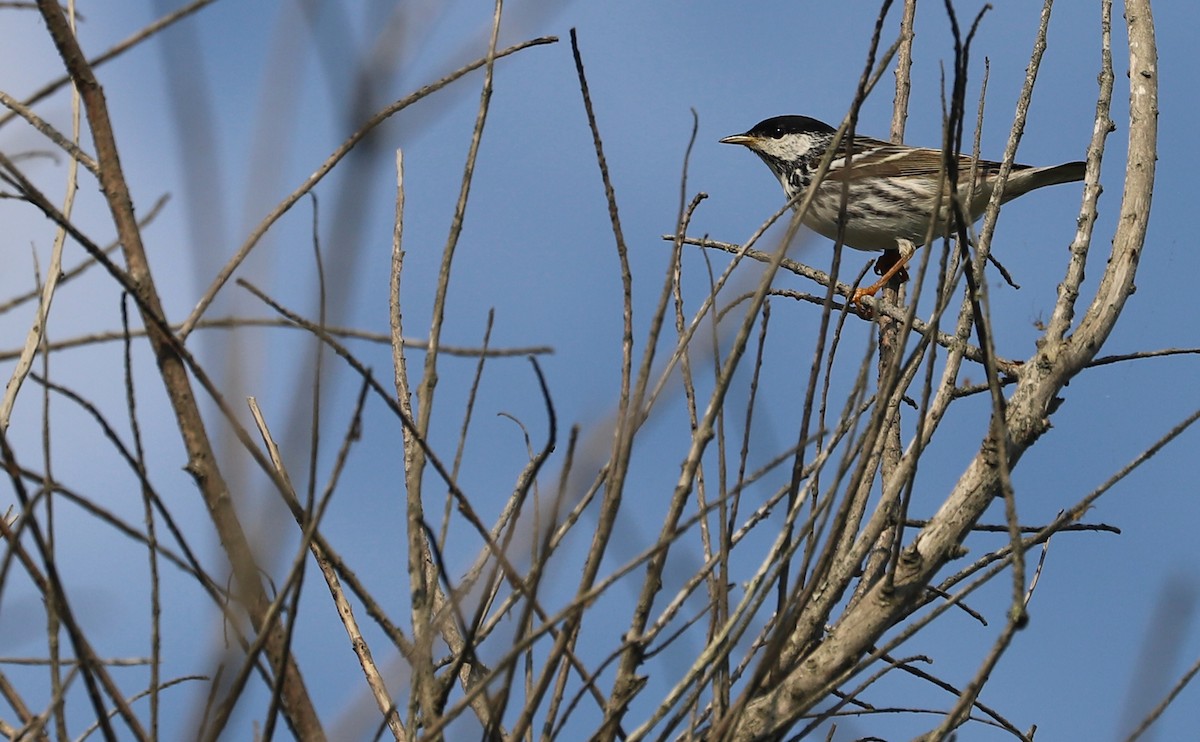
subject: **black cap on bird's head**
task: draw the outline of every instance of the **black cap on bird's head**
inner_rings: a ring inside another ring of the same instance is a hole
[[[819,134],[826,135],[835,133],[834,128],[823,122],[807,116],[797,115],[785,115],[769,118],[760,122],[743,134],[737,134],[720,139],[720,143],[737,144],[748,146],[753,142],[771,139],[778,139],[789,134]]]

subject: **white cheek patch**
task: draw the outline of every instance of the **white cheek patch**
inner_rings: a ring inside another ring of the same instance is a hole
[[[812,147],[813,139],[806,137],[793,141],[794,146],[792,153],[793,158],[799,159],[797,158],[807,157],[814,147]]]
[[[792,161],[803,158],[809,153],[812,148],[811,138],[790,136],[779,139],[769,139],[764,142],[762,148],[764,153],[779,159]]]

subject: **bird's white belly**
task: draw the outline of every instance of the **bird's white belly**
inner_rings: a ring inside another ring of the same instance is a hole
[[[926,242],[932,214],[936,211],[938,219],[932,234],[935,239],[945,234],[946,223],[949,219],[948,199],[943,199],[940,207],[935,209],[933,195],[923,198],[924,208],[919,209],[900,205],[901,196],[911,198],[911,193],[900,194],[874,193],[869,195],[855,194],[853,190],[847,202],[843,244],[854,249],[869,251],[879,251],[897,248],[898,240],[907,240],[918,246]],[[825,183],[822,188],[822,197],[814,199],[802,221],[805,225],[829,239],[837,241],[838,235],[838,217],[841,195],[841,183]],[[981,206],[986,203],[986,193],[976,193],[974,200]]]

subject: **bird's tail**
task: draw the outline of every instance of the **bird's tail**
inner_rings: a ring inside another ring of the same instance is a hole
[[[1080,181],[1085,178],[1086,162],[1076,161],[1054,166],[1033,169],[1031,173],[1031,183],[1027,191],[1047,186]]]

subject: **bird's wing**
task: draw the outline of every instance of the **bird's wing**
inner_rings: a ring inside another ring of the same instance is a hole
[[[852,158],[853,177],[900,177],[937,176],[943,166],[943,153],[941,149],[917,148],[894,144],[867,137],[855,137]],[[959,172],[968,173],[974,161],[981,175],[1000,169],[1000,163],[986,160],[973,161],[969,156],[959,155]],[[845,177],[844,158],[838,158],[831,167],[830,177],[837,178]],[[1027,166],[1015,164],[1013,169],[1023,169]]]

